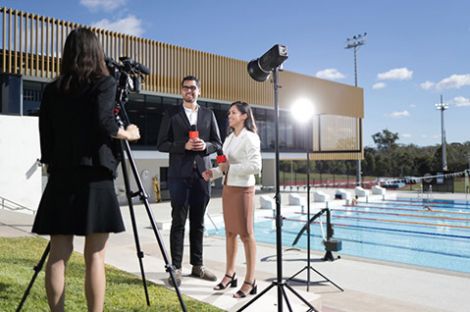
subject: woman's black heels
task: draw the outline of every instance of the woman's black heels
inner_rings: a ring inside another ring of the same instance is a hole
[[[229,286],[233,288],[237,287],[237,282],[236,273],[232,273],[234,274],[231,276],[227,274],[225,274],[225,277],[229,278],[229,280],[225,285],[221,282],[214,287],[213,289],[216,290],[223,290],[227,288]]]
[[[256,280],[252,281],[254,282],[244,281],[244,284],[250,285],[251,286],[251,290],[249,292],[250,295],[254,295],[257,294],[257,289]],[[235,298],[245,298],[248,294],[249,293],[245,293],[240,289],[232,296]]]

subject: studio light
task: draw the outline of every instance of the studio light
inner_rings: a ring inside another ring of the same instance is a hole
[[[312,119],[314,112],[314,110],[312,102],[307,98],[299,98],[293,103],[291,108],[291,112],[294,118],[301,123],[306,123]]]
[[[285,288],[289,290],[301,300],[305,304],[310,308],[308,311],[318,311],[294,289],[284,281],[282,270],[282,224],[280,186],[280,172],[279,149],[279,100],[278,91],[280,87],[278,83],[279,69],[280,65],[288,58],[286,46],[277,44],[265,53],[259,58],[249,62],[247,68],[249,74],[251,78],[259,82],[263,82],[273,73],[274,103],[274,108],[275,116],[274,120],[275,130],[275,197],[276,207],[275,211],[276,229],[276,248],[277,278],[270,285],[254,298],[237,310],[239,312],[244,310],[263,295],[267,293],[273,287],[277,287],[277,308],[278,312],[282,312],[284,299],[288,306],[290,311],[292,310]]]
[[[266,80],[274,69],[280,66],[288,57],[287,51],[287,47],[283,45],[278,44],[275,45],[269,50],[259,58],[253,60],[248,63],[247,69],[249,74],[251,78],[259,82],[262,82]]]

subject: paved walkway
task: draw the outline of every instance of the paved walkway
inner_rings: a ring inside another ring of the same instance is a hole
[[[361,259],[343,255],[341,259],[333,262],[317,261],[323,254],[312,252],[312,267],[320,272],[345,289],[343,293],[327,282],[319,282],[324,279],[311,270],[312,284],[308,293],[304,282],[289,282],[302,297],[310,302],[317,310],[328,312],[359,311],[367,312],[408,311],[469,311],[470,303],[470,274],[454,273],[446,271],[424,269],[415,267]],[[149,219],[143,205],[136,205],[135,210],[140,242],[145,255],[144,264],[147,278],[156,283],[166,285],[167,274],[164,270],[164,264],[154,233],[151,229]],[[183,264],[183,281],[181,292],[196,299],[212,304],[228,311],[236,311],[251,298],[239,300],[232,298],[232,294],[236,289],[216,293],[212,292],[213,283],[189,277],[190,266],[187,262]],[[127,228],[126,232],[111,236],[107,256],[107,263],[125,271],[140,275],[135,246],[127,207],[123,207],[123,213]],[[259,292],[269,286],[276,278],[276,249],[272,246],[258,244],[257,256],[258,260],[256,273]],[[28,236],[34,216],[0,209],[0,237]],[[208,236],[204,242],[204,250],[205,264],[220,277],[224,275],[225,251],[225,243],[223,238]],[[285,277],[291,276],[307,265],[305,251],[283,249],[283,272]],[[169,236],[170,208],[169,202],[150,205],[154,215],[162,229],[160,233],[169,253]],[[274,287],[245,311],[277,311],[277,292]],[[213,198],[208,208],[209,215],[217,222],[221,220],[221,198]],[[286,290],[294,311],[306,311],[307,307],[288,290]],[[241,281],[244,274],[244,259],[243,248],[240,248],[237,271]],[[78,238],[74,241],[76,251],[81,252],[83,248],[83,239]],[[189,243],[185,243],[185,259],[188,259]],[[283,194],[282,204],[287,203],[287,197]],[[298,277],[306,279],[305,271]],[[205,224],[210,225],[211,221],[207,219]],[[260,205],[257,198],[256,205]]]

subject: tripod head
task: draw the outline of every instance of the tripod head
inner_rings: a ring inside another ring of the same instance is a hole
[[[150,71],[147,67],[127,56],[123,56],[117,61],[110,57],[105,58],[106,65],[109,71],[111,76],[115,78],[118,83],[117,86],[114,112],[117,117],[121,112],[124,118],[118,119],[121,123],[129,124],[129,119],[125,111],[124,107],[128,100],[129,92],[140,93],[141,87],[141,83],[145,75],[149,75]]]

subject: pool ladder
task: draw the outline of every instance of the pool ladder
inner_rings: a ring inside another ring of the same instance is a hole
[[[432,190],[432,185],[429,185],[429,190],[427,191],[423,191],[425,190],[421,187],[417,192],[417,199],[419,202],[420,198],[422,201],[428,200],[429,201],[433,199]]]

